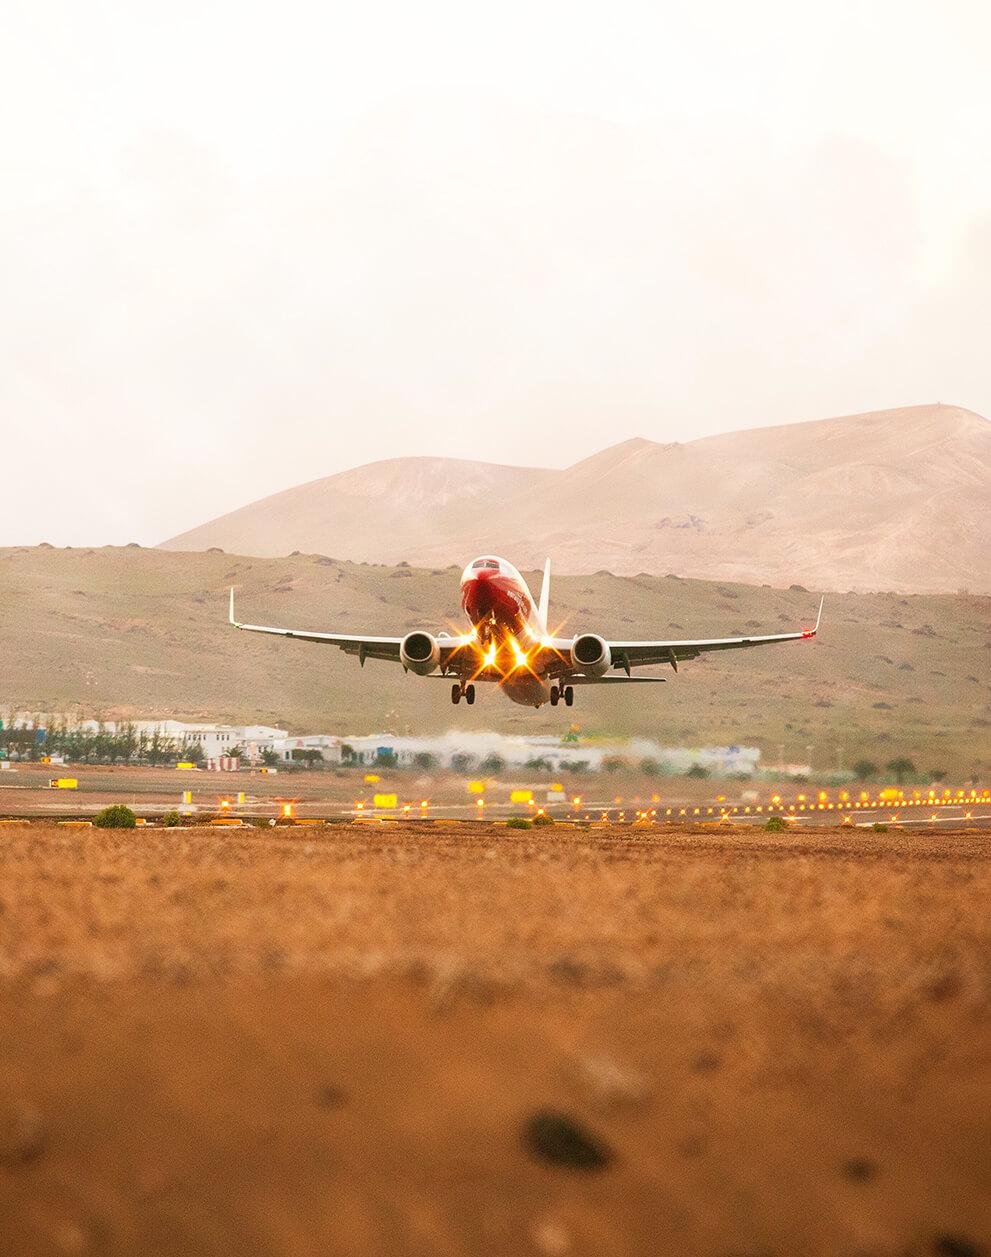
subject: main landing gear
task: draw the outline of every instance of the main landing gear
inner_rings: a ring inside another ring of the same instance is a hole
[[[550,688],[550,701],[552,706],[557,706],[563,696],[563,698],[566,706],[571,707],[574,701],[574,688],[570,685],[560,687],[555,685]]]
[[[459,683],[455,683],[452,687],[451,695],[452,703],[457,705],[463,696],[468,705],[473,705],[475,701],[476,690],[475,685],[471,683],[464,687]]]

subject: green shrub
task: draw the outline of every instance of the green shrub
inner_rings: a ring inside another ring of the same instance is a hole
[[[98,827],[105,828],[134,828],[136,824],[136,817],[134,812],[128,807],[124,805],[113,805],[104,809],[93,818],[93,824]]]
[[[917,770],[913,761],[905,757],[901,757],[893,759],[886,764],[886,769],[895,775],[898,784],[903,784],[906,778],[910,776],[914,776]]]
[[[545,813],[539,813],[533,817],[532,824],[535,826],[547,826],[552,825],[555,823],[553,818]]]
[[[179,812],[175,810],[170,810],[163,815],[162,822],[165,827],[177,827],[182,825],[182,818]]]
[[[766,822],[764,829],[768,832],[781,832],[787,830],[787,825],[783,817],[777,816],[770,816]]]
[[[531,821],[525,817],[515,816],[517,817],[510,817],[506,822],[506,827],[517,829],[529,829],[531,826]]]
[[[888,826],[881,822],[874,822],[872,827],[873,831],[878,832],[887,832]]]

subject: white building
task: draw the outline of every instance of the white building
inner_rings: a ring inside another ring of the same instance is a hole
[[[94,734],[102,729],[114,734],[128,727],[137,734],[172,741],[178,747],[196,745],[201,749],[205,760],[217,760],[239,749],[250,759],[260,758],[263,749],[276,746],[288,737],[288,730],[261,725],[237,726],[220,723],[206,723],[184,722],[170,719],[99,722],[94,720],[80,720],[74,727]],[[44,728],[60,723],[59,717],[38,715],[29,717],[13,717],[9,722],[13,727],[30,728]]]
[[[717,776],[754,775],[760,767],[760,750],[755,747],[669,747],[648,739],[574,741],[554,735],[510,735],[481,731],[454,731],[434,736],[379,734],[339,737],[322,733],[290,737],[287,730],[263,725],[239,726],[217,723],[194,723],[163,719],[99,723],[88,719],[77,726],[95,733],[101,728],[114,732],[127,725],[139,734],[169,739],[178,748],[192,744],[200,747],[204,761],[221,761],[237,750],[246,762],[256,763],[267,753],[274,754],[282,764],[306,758],[301,752],[316,751],[327,764],[354,763],[368,765],[395,763],[398,767],[463,771],[534,768],[596,772],[616,761],[636,767],[649,760],[658,772],[680,775],[697,765]],[[8,723],[24,728],[45,727],[49,717],[14,718]]]
[[[199,745],[205,760],[214,760],[229,756],[239,748],[247,759],[259,758],[262,748],[273,740],[287,737],[286,730],[261,725],[239,726],[215,723],[191,723],[172,720],[139,720],[128,723],[134,728],[135,732],[174,740],[177,745]],[[95,729],[99,726],[94,722],[86,722]]]
[[[319,734],[312,734],[296,737],[284,736],[258,742],[258,755],[267,750],[273,751],[285,763],[301,758],[299,752],[318,751],[325,763],[340,764],[342,760],[341,749],[342,739],[333,735]]]

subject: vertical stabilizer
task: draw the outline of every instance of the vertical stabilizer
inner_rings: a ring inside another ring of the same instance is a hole
[[[551,561],[549,557],[545,561],[544,571],[539,598],[538,611],[540,622],[546,633],[548,627],[549,601],[550,593]]]

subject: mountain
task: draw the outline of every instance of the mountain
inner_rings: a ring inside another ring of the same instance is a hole
[[[13,709],[115,719],[153,715],[274,724],[299,732],[444,731],[454,727],[560,733],[574,720],[587,732],[647,735],[672,745],[759,744],[767,758],[807,759],[826,769],[864,757],[883,763],[905,754],[920,767],[985,778],[991,762],[991,680],[987,668],[991,598],[949,595],[854,594],[826,599],[820,636],[813,642],[703,657],[678,669],[657,670],[669,683],[635,691],[618,687],[582,688],[573,709],[523,710],[484,686],[475,708],[451,707],[447,684],[372,660],[361,670],[356,660],[319,646],[238,633],[227,625],[227,588],[236,585],[241,614],[256,622],[386,634],[459,625],[457,571],[364,565],[311,555],[259,558],[138,548],[64,549],[37,547],[0,550],[0,720]],[[591,630],[618,637],[734,635],[802,626],[815,614],[817,599],[808,592],[664,577],[562,576],[555,579],[550,610],[563,632]]]
[[[479,512],[488,513],[495,502],[525,500],[558,472],[443,458],[411,457],[382,460],[298,486],[257,501],[163,543],[164,549],[198,551],[218,547],[226,551],[263,557],[289,554],[294,551],[326,554],[362,561],[396,562],[437,547],[443,537],[457,537]]]
[[[991,423],[969,410],[934,404],[723,434],[683,444],[630,439],[559,471],[430,458],[394,459],[367,465],[265,498],[163,543],[167,549],[200,550],[211,548],[269,556],[301,551],[375,562],[460,563],[475,553],[496,550],[521,566],[537,566],[548,553],[560,571],[674,574],[785,585],[795,582],[826,589],[889,589],[909,592],[990,591],[988,519],[991,514]]]

